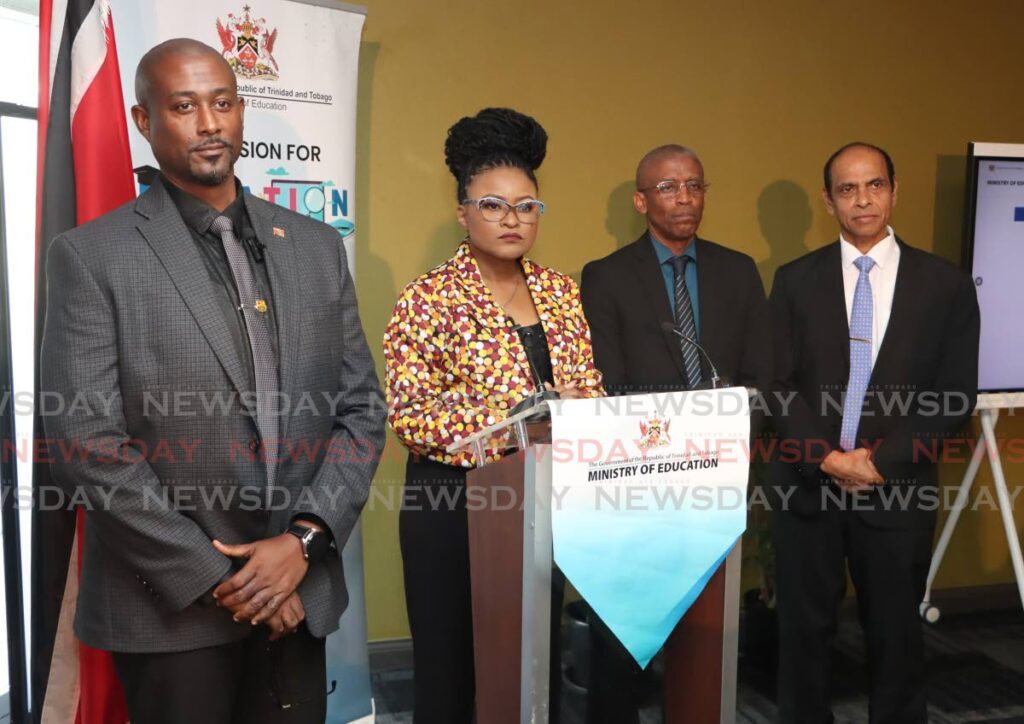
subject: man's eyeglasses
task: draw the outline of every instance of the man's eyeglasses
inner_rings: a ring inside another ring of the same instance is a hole
[[[535,224],[544,212],[545,205],[542,201],[531,199],[523,201],[516,204],[511,204],[504,200],[496,197],[487,196],[477,199],[464,199],[462,203],[475,205],[478,209],[484,220],[491,222],[500,222],[507,216],[510,211],[514,211],[519,221],[525,224]]]
[[[703,196],[710,186],[701,179],[690,179],[684,182],[673,179],[668,179],[660,182],[651,187],[643,188],[637,190],[644,192],[655,190],[663,197],[675,197],[679,192],[681,188],[685,188],[693,196]]]

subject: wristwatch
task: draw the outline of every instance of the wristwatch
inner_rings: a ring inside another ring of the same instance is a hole
[[[287,533],[294,535],[300,540],[304,557],[307,561],[320,561],[326,556],[330,544],[326,533],[298,523],[294,523],[288,528]]]

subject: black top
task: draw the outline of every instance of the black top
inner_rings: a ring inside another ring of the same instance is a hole
[[[520,326],[516,328],[526,352],[527,358],[531,366],[534,382],[539,377],[541,381],[554,384],[551,360],[543,325],[539,322],[529,326]]]
[[[244,204],[241,183],[236,179],[236,199],[221,213],[196,197],[179,188],[161,174],[157,177],[163,184],[182,217],[215,285],[225,293],[217,295],[215,302],[223,315],[240,358],[245,361],[251,389],[255,389],[254,368],[251,349],[243,314],[239,309],[239,296],[220,235],[211,229],[213,221],[222,214],[232,221],[238,239],[255,238]],[[266,315],[275,359],[279,361],[277,328],[271,287],[265,262],[259,261],[252,245],[243,243],[261,297],[267,302],[270,313]]]

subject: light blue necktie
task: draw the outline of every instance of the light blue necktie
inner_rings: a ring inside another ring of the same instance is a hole
[[[871,257],[864,255],[853,261],[860,273],[856,284],[849,327],[850,351],[850,368],[841,426],[840,445],[843,450],[850,451],[856,447],[856,438],[867,386],[872,372],[873,324],[873,296],[869,275],[876,262]]]

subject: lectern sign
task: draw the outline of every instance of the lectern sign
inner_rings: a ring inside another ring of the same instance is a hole
[[[649,663],[745,529],[750,421],[747,389],[739,388],[554,402],[552,406],[552,530],[555,562],[642,667]]]

